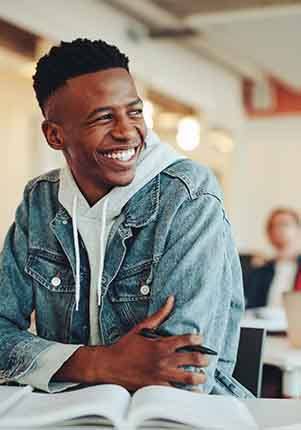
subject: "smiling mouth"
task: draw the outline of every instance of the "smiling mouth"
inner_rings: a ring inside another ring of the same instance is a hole
[[[129,161],[134,156],[136,151],[135,150],[134,148],[130,149],[121,151],[116,151],[109,153],[105,153],[101,154],[106,158],[113,159],[115,160],[116,159],[120,161]]]
[[[130,161],[135,158],[135,157],[142,145],[138,145],[138,146],[134,148],[130,148],[122,150],[116,150],[109,152],[108,151],[104,152],[99,152],[100,155],[106,159],[114,161],[122,162],[126,162]]]

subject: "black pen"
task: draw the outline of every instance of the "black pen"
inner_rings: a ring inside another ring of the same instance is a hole
[[[200,345],[187,345],[189,346],[182,347],[178,349],[178,351],[197,352],[208,355],[217,355],[217,352],[207,347]],[[172,335],[162,330],[159,330],[151,329],[144,328],[138,333],[142,336],[153,339],[156,339],[160,337],[167,337]]]

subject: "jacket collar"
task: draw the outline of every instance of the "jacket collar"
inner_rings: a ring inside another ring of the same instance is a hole
[[[124,225],[138,228],[146,225],[157,218],[159,209],[160,191],[160,173],[147,184],[132,197],[128,202],[124,208],[125,222],[124,220]]]
[[[159,209],[160,191],[160,173],[147,184],[130,199],[122,210],[124,218],[124,225],[130,227],[141,227],[146,225],[157,218]],[[70,222],[71,218],[66,209],[60,204],[55,217],[50,224]]]

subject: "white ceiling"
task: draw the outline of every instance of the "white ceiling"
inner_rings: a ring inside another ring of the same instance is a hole
[[[249,60],[257,67],[279,78],[288,84],[301,90],[301,57],[300,53],[301,31],[301,7],[299,8],[293,8],[290,13],[288,8],[288,13],[267,13],[262,16],[259,14],[249,15],[245,14],[235,18],[234,14],[232,21],[225,15],[225,21],[207,23],[196,17],[190,17],[190,23],[204,31],[208,44],[225,52],[239,63],[240,61]]]
[[[105,3],[135,18],[148,28],[192,28],[198,30],[200,34],[189,39],[174,38],[174,43],[181,44],[186,48],[191,49],[229,69],[236,74],[256,80],[262,79],[266,73],[272,75],[301,92],[301,56],[299,52],[299,45],[301,41],[301,0],[188,0],[184,2],[180,0],[94,0],[100,4]],[[10,59],[0,51],[0,68],[8,69],[17,62],[20,67],[24,60],[16,55]]]
[[[221,13],[228,12],[248,10],[258,8],[267,8],[277,6],[285,6],[298,4],[300,0],[200,0],[187,0],[183,1],[173,0],[151,0],[151,2],[181,18],[191,15],[201,14],[202,15],[223,12]]]
[[[177,0],[103,0],[114,7],[122,8],[124,12],[137,19],[149,27],[164,28],[182,28],[189,27],[200,31],[200,35],[189,39],[175,38],[174,42],[179,43],[198,51],[200,55],[204,55],[242,76],[256,80],[262,79],[265,74],[273,75],[297,90],[301,90],[301,56],[299,52],[299,44],[301,40],[301,0],[201,0],[188,0],[184,2]]]

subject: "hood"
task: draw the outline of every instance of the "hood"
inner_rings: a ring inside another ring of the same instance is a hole
[[[90,218],[99,218],[104,201],[108,200],[107,212],[106,217],[111,220],[120,214],[122,209],[132,196],[163,170],[178,160],[186,157],[178,153],[171,145],[161,142],[158,137],[154,132],[149,130],[145,142],[145,148],[141,153],[137,163],[135,176],[132,182],[126,186],[116,186],[110,192],[91,207],[79,189],[68,167],[61,169],[59,195],[59,200],[72,218],[72,213],[73,201],[75,194],[77,197],[77,213]]]

